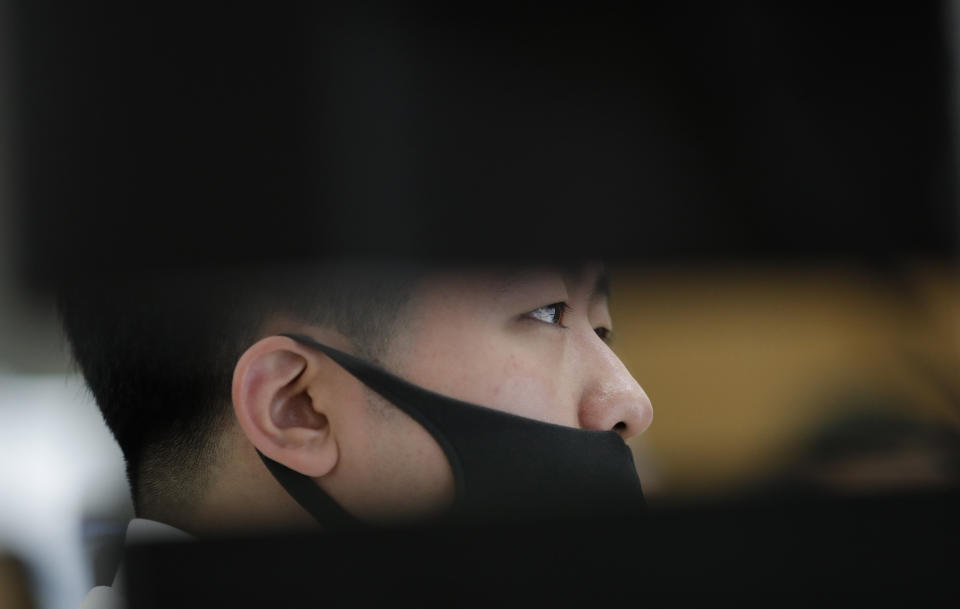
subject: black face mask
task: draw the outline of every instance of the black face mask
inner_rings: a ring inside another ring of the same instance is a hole
[[[438,520],[458,523],[510,521],[542,521],[556,518],[635,515],[645,507],[640,483],[629,448],[617,432],[584,430],[539,421],[446,397],[408,382],[364,360],[339,351],[299,334],[284,334],[299,343],[321,351],[371,389],[414,419],[433,436],[449,461],[455,484],[455,497],[451,508]],[[360,526],[361,522],[344,510],[310,478],[260,455],[265,464],[290,495],[329,530]]]

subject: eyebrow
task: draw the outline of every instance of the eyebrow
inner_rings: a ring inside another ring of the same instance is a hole
[[[606,267],[603,267],[598,274],[590,295],[590,300],[593,301],[602,298],[607,298],[609,301],[610,293],[610,277]]]
[[[611,282],[609,273],[606,265],[600,262],[597,275],[589,295],[589,301],[593,302],[602,298],[610,299],[611,291]],[[581,277],[588,271],[589,267],[582,263],[569,266],[562,269],[563,274],[572,280],[577,277]]]
[[[589,297],[590,303],[605,297],[609,300],[611,292],[610,281],[610,277],[606,266],[602,266],[594,282]],[[529,269],[522,269],[508,274],[498,282],[495,290],[498,295],[502,296],[508,292],[530,272]],[[569,277],[584,273],[584,269],[581,265],[579,268],[569,268],[565,269],[561,268],[561,273]]]
[[[606,266],[601,267],[592,287],[589,298],[590,303],[604,298],[609,300],[611,291],[610,282],[610,277],[608,272]]]

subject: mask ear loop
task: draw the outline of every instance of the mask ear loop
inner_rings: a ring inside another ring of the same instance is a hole
[[[310,478],[270,459],[257,450],[257,454],[277,481],[288,493],[302,507],[325,528],[331,530],[344,530],[355,529],[366,525],[345,510]]]
[[[324,353],[345,370],[365,385],[411,417],[433,437],[444,453],[453,474],[455,488],[454,511],[465,499],[467,490],[462,462],[457,450],[443,432],[414,404],[425,397],[436,398],[443,397],[416,386],[409,382],[367,361],[323,344],[306,335],[290,333],[279,334],[299,343],[316,349]]]
[[[272,475],[294,500],[322,525],[329,530],[347,530],[375,526],[358,520],[341,506],[309,477],[270,459],[257,450],[258,455]],[[374,366],[364,361],[322,344],[307,336],[296,334],[281,334],[300,343],[317,349],[323,352],[352,375],[391,402],[392,392],[374,377],[364,373],[365,368]],[[456,504],[462,501],[464,493],[462,467],[454,449],[445,438],[422,413],[409,407],[402,409],[428,430],[441,446],[453,471],[457,492]],[[401,386],[407,386],[406,382],[382,370],[377,371]]]

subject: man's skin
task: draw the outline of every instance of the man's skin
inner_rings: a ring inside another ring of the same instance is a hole
[[[232,393],[236,418],[224,433],[221,452],[205,497],[190,523],[173,523],[199,534],[224,528],[318,526],[267,472],[255,451],[311,477],[343,507],[363,521],[383,523],[413,521],[441,511],[453,500],[453,477],[442,451],[430,434],[402,411],[390,405],[323,354],[276,333],[297,331],[342,351],[354,352],[348,340],[334,330],[274,319],[261,339],[249,348],[236,364]],[[462,400],[548,422],[587,429],[616,430],[626,439],[641,433],[652,423],[652,407],[646,395],[602,337],[612,329],[605,291],[598,284],[601,267],[587,267],[571,274],[550,270],[504,273],[492,271],[430,275],[414,292],[379,363],[388,370],[424,388]],[[567,311],[551,305],[567,303]]]

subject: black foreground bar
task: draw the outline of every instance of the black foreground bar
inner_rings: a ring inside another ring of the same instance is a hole
[[[960,490],[946,491],[848,498],[783,498],[759,501],[652,507],[646,515],[630,521],[567,521],[451,529],[418,528],[337,535],[279,535],[133,547],[127,555],[127,584],[131,609],[210,607],[440,606],[445,607],[552,607],[641,606],[652,602],[679,607],[702,606],[828,607],[847,606],[958,606]]]
[[[856,260],[882,266],[901,259],[955,260],[957,251],[953,79],[954,22],[948,3],[710,3],[658,2],[557,4],[397,2],[298,3],[280,8],[241,5],[154,3],[13,0],[8,12],[11,67],[9,137],[18,269],[27,283],[42,285],[108,271],[139,274],[152,269],[315,260],[341,255],[496,260],[596,257],[646,265],[713,265],[719,262]]]

